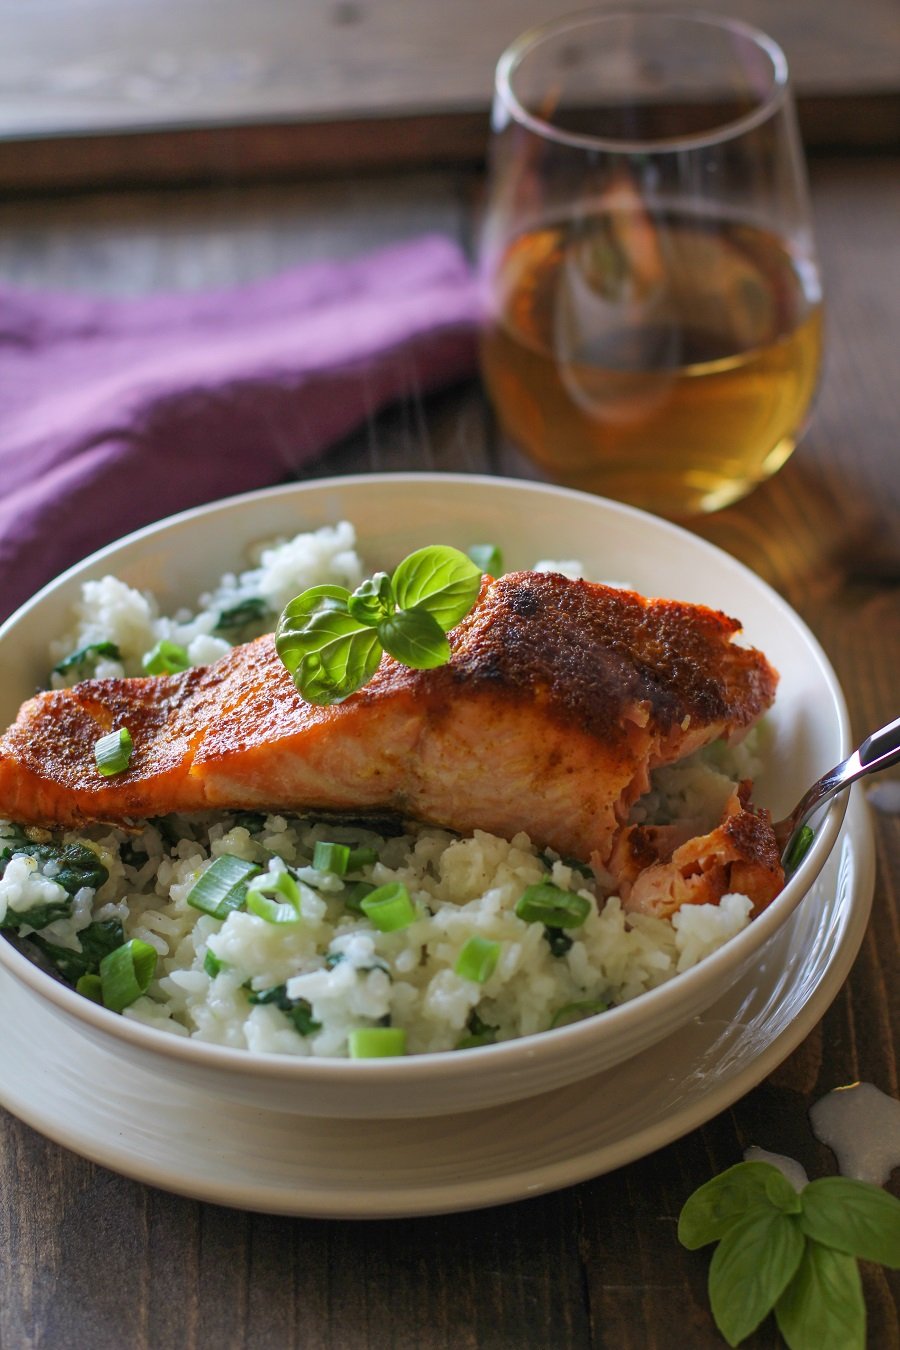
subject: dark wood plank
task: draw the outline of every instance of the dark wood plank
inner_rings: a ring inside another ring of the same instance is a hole
[[[234,184],[296,179],[299,175],[332,177],[362,170],[456,166],[481,167],[488,149],[489,117],[487,104],[477,109],[296,121],[273,121],[119,131],[79,132],[0,138],[0,189],[9,194],[56,193],[64,190],[163,185]],[[895,148],[900,142],[900,93],[891,92],[801,95],[798,104],[799,125],[806,146],[837,150]]]

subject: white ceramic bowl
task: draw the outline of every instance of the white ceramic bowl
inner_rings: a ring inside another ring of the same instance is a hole
[[[0,722],[6,725],[47,674],[47,639],[64,631],[82,581],[111,573],[160,597],[165,612],[192,601],[224,572],[242,564],[244,549],[259,540],[349,518],[357,527],[360,551],[370,566],[390,568],[413,549],[435,541],[465,547],[490,541],[501,546],[507,568],[527,567],[541,558],[580,558],[590,578],[623,580],[643,593],[715,606],[743,621],[745,641],[762,649],[782,675],[772,721],[773,746],[753,796],[777,817],[786,813],[812,781],[850,752],[847,713],[836,677],[817,642],[792,610],[762,581],[731,557],[678,527],[616,503],[563,489],[486,477],[419,474],[346,477],[255,493],[187,512],[126,537],[71,569],[25,604],[0,630]],[[2,970],[40,995],[66,1024],[165,1077],[182,1080],[225,1098],[304,1115],[347,1117],[419,1117],[483,1108],[552,1090],[613,1066],[669,1035],[705,1009],[764,957],[764,949],[816,878],[837,837],[846,805],[843,798],[819,821],[814,843],[797,874],[771,906],[744,931],[698,966],[644,996],[590,1020],[539,1035],[463,1052],[371,1061],[299,1059],[239,1051],[172,1036],[106,1011],[49,977],[6,942],[0,941]]]

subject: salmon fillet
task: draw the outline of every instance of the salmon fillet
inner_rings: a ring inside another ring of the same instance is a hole
[[[305,702],[278,658],[270,635],[236,648],[212,665],[169,676],[96,680],[31,698],[0,741],[0,814],[23,824],[74,827],[94,820],[127,825],[147,817],[219,809],[388,811],[462,832],[483,829],[509,838],[519,831],[567,856],[607,859],[630,806],[648,787],[652,768],[675,761],[720,736],[738,739],[772,702],[778,677],[761,652],[735,644],[738,622],[710,609],[547,573],[521,572],[486,580],[475,608],[450,634],[452,660],[438,670],[412,671],[385,655],[371,683],[339,704],[322,708]],[[125,725],[135,746],[126,771],[104,779],[94,765],[97,738]]]
[[[769,812],[753,808],[750,802],[751,783],[744,781],[728,799],[719,824],[710,833],[684,838],[678,826],[628,826],[620,832],[607,865],[626,912],[668,918],[685,904],[718,904],[724,894],[738,893],[751,899],[753,917],[764,909],[784,886],[784,874]]]

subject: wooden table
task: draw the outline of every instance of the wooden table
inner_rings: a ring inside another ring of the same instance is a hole
[[[814,1177],[835,1171],[834,1160],[807,1127],[808,1106],[832,1088],[860,1078],[898,1096],[900,1008],[900,815],[875,814],[879,879],[871,925],[851,977],[818,1027],[767,1081],[701,1129],[644,1160],[571,1189],[484,1212],[398,1222],[362,1223],[276,1218],[222,1209],[153,1190],[83,1161],[0,1112],[0,1347],[4,1350],[167,1350],[172,1347],[428,1350],[608,1347],[612,1350],[703,1350],[723,1344],[712,1323],[705,1294],[707,1254],[687,1254],[675,1241],[675,1220],[686,1195],[754,1143],[797,1157]],[[847,693],[856,736],[896,716],[900,641],[896,584],[900,567],[900,400],[896,353],[900,324],[897,163],[887,157],[821,157],[812,163],[814,204],[828,293],[828,363],[812,431],[782,473],[748,500],[696,528],[756,570],[803,615],[826,648]],[[477,169],[289,185],[26,200],[0,207],[0,276],[26,284],[76,286],[130,294],[158,287],[224,284],[314,257],[346,253],[433,227],[466,240],[480,181]],[[479,387],[474,384],[390,410],[319,462],[316,474],[383,468],[497,472],[508,467]],[[900,1348],[899,1278],[873,1269],[864,1272],[872,1350]],[[779,1339],[768,1323],[746,1345],[771,1348]]]

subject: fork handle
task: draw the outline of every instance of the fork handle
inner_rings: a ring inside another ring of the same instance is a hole
[[[900,717],[884,727],[874,732],[863,741],[858,752],[860,763],[865,772],[871,772],[888,767],[900,761]]]

